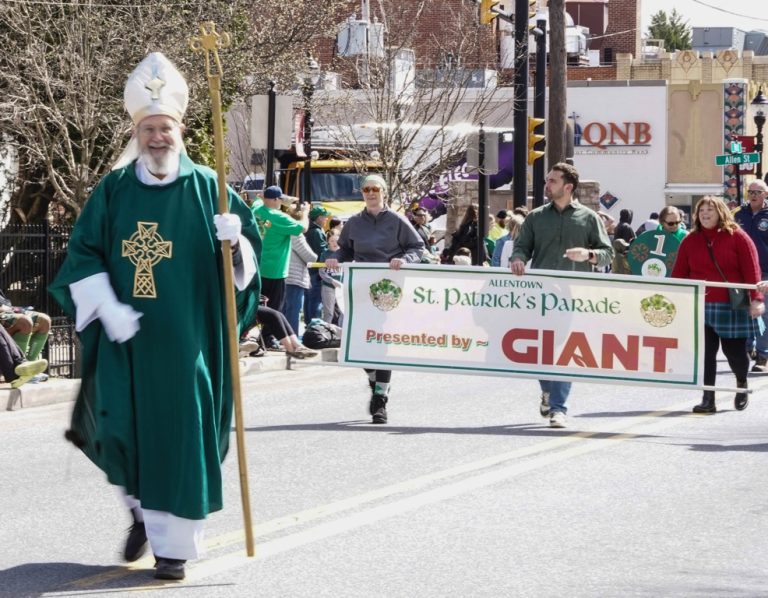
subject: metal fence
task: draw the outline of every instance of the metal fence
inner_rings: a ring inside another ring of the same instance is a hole
[[[2,260],[0,267],[0,287],[14,306],[27,307],[49,314],[52,320],[51,335],[42,355],[49,361],[49,375],[73,378],[79,375],[77,369],[79,346],[74,330],[74,322],[65,315],[58,304],[50,296],[47,289],[64,260],[71,231],[71,226],[43,224],[9,224],[0,234],[0,253]]]

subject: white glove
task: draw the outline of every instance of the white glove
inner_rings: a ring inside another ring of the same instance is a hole
[[[215,214],[214,217],[214,224],[216,228],[216,235],[218,240],[223,241],[229,241],[233,244],[237,243],[240,235],[242,226],[239,216],[231,213]]]
[[[122,343],[132,338],[138,331],[140,327],[138,320],[143,314],[135,310],[129,305],[113,300],[104,302],[97,308],[97,312],[108,337],[112,342]]]

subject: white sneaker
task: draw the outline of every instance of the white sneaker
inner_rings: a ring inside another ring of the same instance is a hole
[[[549,402],[550,393],[546,392],[542,392],[540,405],[539,407],[541,416],[546,418],[550,415],[550,411]]]
[[[566,416],[564,412],[556,411],[551,413],[550,417],[550,421],[549,425],[553,428],[563,428],[567,427]]]
[[[257,350],[261,345],[256,341],[247,339],[239,342],[239,349],[240,353],[244,353],[248,355],[252,352]]]

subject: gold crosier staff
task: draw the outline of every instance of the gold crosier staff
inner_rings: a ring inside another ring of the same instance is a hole
[[[254,556],[254,547],[245,446],[239,366],[239,353],[236,329],[237,323],[232,264],[231,246],[229,241],[222,241],[222,255],[229,358],[232,384],[239,471],[247,556]],[[190,47],[194,53],[205,53],[206,72],[211,100],[215,145],[215,156],[218,179],[218,208],[220,213],[229,212],[225,177],[224,150],[224,140],[221,109],[221,76],[222,70],[217,49],[229,47],[231,40],[227,33],[217,33],[215,23],[206,21],[200,25],[201,35],[190,39]],[[211,54],[213,58],[215,72],[212,72]]]

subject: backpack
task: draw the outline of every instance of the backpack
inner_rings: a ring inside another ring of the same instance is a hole
[[[310,349],[336,348],[340,347],[341,339],[341,328],[337,326],[316,318],[311,320],[304,332],[302,339],[303,344]]]

